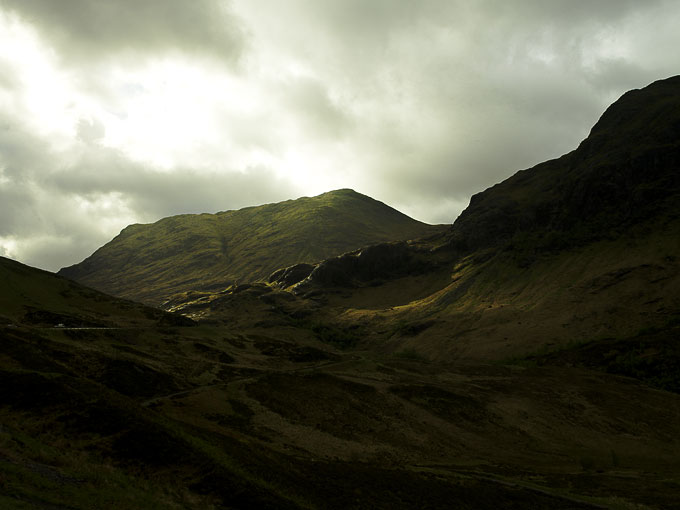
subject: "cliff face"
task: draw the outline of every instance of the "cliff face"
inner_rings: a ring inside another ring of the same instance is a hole
[[[526,266],[542,253],[554,253],[602,240],[614,240],[636,225],[654,222],[662,225],[680,217],[680,77],[673,77],[627,93],[608,108],[577,149],[561,157],[518,172],[506,180],[472,197],[469,205],[446,233],[431,238],[428,244],[386,244],[343,255],[293,273],[276,272],[269,280],[286,287],[297,283],[296,290],[301,291],[317,286],[349,286],[366,284],[377,279],[392,278],[425,271],[471,255],[478,261],[487,259],[500,250]],[[443,249],[449,252],[448,258],[435,255]]]
[[[580,342],[589,342],[604,338],[639,340],[638,333],[653,328],[672,338],[680,316],[680,77],[674,77],[626,94],[609,107],[580,146],[564,156],[523,171],[471,198],[471,203],[447,232],[419,243],[390,243],[340,256],[273,281],[303,296],[313,297],[324,293],[336,308],[327,312],[326,317],[341,317],[373,328],[380,343],[384,331],[390,347],[413,349],[431,358],[502,359]],[[674,363],[678,356],[655,342],[640,363]]]
[[[538,249],[553,250],[612,236],[637,223],[652,218],[677,217],[680,185],[680,77],[673,77],[627,93],[607,109],[589,135],[577,149],[559,158],[519,172],[508,179],[472,197],[470,204],[452,226],[449,237],[452,244],[465,250],[474,250],[505,245],[512,240],[523,242],[530,236]]]
[[[278,285],[283,288],[291,287],[296,294],[304,293],[318,287],[331,287],[335,286],[348,287],[380,284],[382,280],[425,272],[436,267],[436,263],[429,255],[429,250],[404,242],[384,243],[370,246],[332,258],[325,260],[315,265],[300,264],[276,271],[269,278],[269,283]]]

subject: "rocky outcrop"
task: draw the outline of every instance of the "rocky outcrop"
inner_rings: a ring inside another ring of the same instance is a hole
[[[292,290],[296,293],[304,293],[319,287],[351,287],[367,285],[378,283],[383,279],[421,273],[435,267],[435,262],[427,255],[429,251],[408,242],[399,242],[374,245],[325,260],[315,266],[308,276],[294,285]]]
[[[473,196],[468,207],[455,222],[449,233],[450,244],[467,251],[527,243],[538,249],[554,250],[617,235],[630,226],[652,217],[668,214],[678,216],[680,189],[680,77],[673,77],[627,93],[607,109],[589,135],[577,149],[559,158],[519,172],[503,182]]]
[[[187,214],[164,218],[152,224],[127,226],[118,236],[80,263],[60,270],[61,275],[114,295],[158,306],[176,294],[193,291],[215,291],[235,282],[265,281],[272,271],[305,262],[309,264],[372,244],[421,238],[445,231],[449,227],[428,225],[413,219],[379,201],[348,189],[342,189],[316,196],[213,214]],[[289,283],[298,277],[305,266],[297,265],[283,277]]]
[[[316,265],[304,263],[300,263],[276,271],[271,274],[268,279],[268,283],[277,285],[284,288],[289,287],[301,281],[309,276],[311,272],[315,269]]]

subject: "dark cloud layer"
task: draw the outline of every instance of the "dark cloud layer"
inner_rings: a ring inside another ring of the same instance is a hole
[[[358,113],[347,137],[356,141],[357,150],[369,155],[363,183],[369,192],[397,205],[404,204],[423,218],[424,207],[411,207],[413,194],[428,198],[420,203],[464,202],[467,197],[522,169],[575,148],[608,104],[625,91],[675,73],[680,60],[669,50],[662,62],[647,61],[646,46],[680,40],[669,27],[653,33],[648,20],[677,18],[678,9],[666,0],[645,2],[606,0],[596,2],[520,0],[515,2],[426,0],[422,2],[380,0],[335,2],[297,0],[278,8],[273,1],[266,4],[277,12],[278,25],[263,23],[262,29],[272,33],[288,55],[302,55],[328,88],[347,102],[340,106]],[[449,209],[448,216],[426,215],[432,221],[452,221],[456,214]],[[286,27],[296,24],[307,27],[302,34],[290,34]]]
[[[224,2],[213,0],[57,0],[0,0],[0,6],[14,13],[37,28],[46,39],[56,48],[63,59],[91,64],[107,58],[123,55],[147,55],[159,51],[175,50],[197,54],[208,53],[231,62],[238,58],[243,48],[244,36],[237,21],[233,18]]]
[[[116,194],[121,197],[121,202],[143,221],[154,221],[160,218],[176,214],[210,212],[245,207],[249,205],[288,199],[294,192],[288,184],[279,178],[269,169],[261,167],[251,168],[244,172],[199,173],[191,169],[181,169],[171,172],[165,172],[128,160],[121,154],[108,148],[98,148],[85,150],[74,166],[54,171],[45,181],[45,185],[60,195],[80,197],[93,201],[102,196]]]

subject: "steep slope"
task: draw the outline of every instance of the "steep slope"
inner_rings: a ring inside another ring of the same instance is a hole
[[[105,328],[46,327],[40,323],[0,324],[0,508],[136,509],[140,508],[329,509],[362,508],[405,509],[418,508],[449,509],[453,500],[460,508],[488,510],[499,508],[592,509],[615,504],[627,509],[643,503],[658,508],[674,508],[680,441],[675,433],[680,415],[680,396],[654,391],[629,380],[581,371],[424,363],[417,359],[365,351],[345,352],[291,326],[279,326],[271,333],[206,324],[185,328],[134,321],[138,313],[167,314],[93,292],[65,279],[2,259],[3,315],[20,319],[22,302],[62,313],[118,317]],[[253,307],[291,300],[290,295],[262,283],[246,287],[234,295],[249,298]],[[327,340],[333,336],[319,327],[315,333]],[[127,308],[130,320],[118,315]]]
[[[112,297],[49,272],[27,266],[0,256],[0,324],[51,327],[59,325],[63,327],[150,327],[158,324],[173,325],[188,324],[187,319],[129,301]]]
[[[450,234],[451,242],[459,248],[469,251],[507,244],[512,248],[539,251],[557,250],[601,239],[613,239],[625,234],[630,226],[643,221],[678,218],[678,195],[680,188],[680,75],[654,83],[643,89],[628,92],[608,108],[577,149],[559,158],[517,173],[508,179],[472,197],[470,204],[452,226]]]
[[[458,257],[458,280],[432,302],[445,309],[437,313],[457,322],[460,333],[457,344],[447,350],[463,355],[495,357],[520,354],[529,350],[550,350],[569,343],[634,336],[646,328],[667,328],[680,316],[680,77],[673,77],[627,93],[608,108],[579,147],[571,153],[519,173],[472,198],[470,206],[458,218],[445,238]]]
[[[114,295],[159,305],[171,295],[180,291],[223,288],[234,282],[252,281],[264,278],[276,269],[300,262],[314,262],[370,244],[416,238],[439,232],[441,228],[416,221],[382,203],[350,190],[346,189],[307,198],[213,214],[183,215],[166,218],[150,225],[130,225],[118,236],[81,263],[61,270],[59,274]]]
[[[680,454],[677,334],[680,321],[680,235],[674,142],[662,140],[676,126],[677,79],[634,93],[635,109],[648,118],[635,130],[637,116],[615,116],[600,144],[614,168],[598,168],[596,152],[564,157],[573,165],[543,164],[483,193],[451,231],[417,242],[392,242],[364,248],[322,262],[276,272],[271,282],[239,283],[217,293],[195,292],[174,306],[203,321],[194,327],[156,326],[156,319],[111,329],[44,328],[84,311],[88,321],[109,315],[163,313],[111,298],[49,274],[3,260],[0,312],[6,319],[0,329],[0,502],[2,508],[450,508],[452,503],[467,509],[526,508],[538,509],[649,508],[678,509]],[[613,197],[652,193],[625,215],[604,195],[581,201],[600,176],[605,176]],[[25,321],[26,304],[52,312],[47,323]],[[548,201],[557,204],[546,217],[536,213],[519,222],[523,210],[541,210]],[[637,138],[645,150],[641,160],[615,156],[620,151],[635,155]],[[507,224],[490,236],[476,229],[502,222]],[[508,216],[492,204],[513,203]],[[561,175],[564,193],[550,195]],[[471,234],[467,241],[457,233],[467,228]]]
[[[363,327],[371,343],[393,350],[412,349],[429,358],[501,360],[603,338],[635,338],[642,329],[672,327],[680,317],[680,77],[674,77],[628,93],[608,108],[581,146],[568,154],[519,173],[475,196],[447,233],[416,243],[386,244],[333,258],[296,273],[297,278],[280,278],[272,282],[325,305],[318,310],[318,320],[332,320],[342,327]]]

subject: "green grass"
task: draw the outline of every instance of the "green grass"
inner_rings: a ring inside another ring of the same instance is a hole
[[[412,348],[405,348],[394,353],[393,356],[398,359],[414,361],[427,361],[427,358],[423,354],[419,353],[416,349]]]
[[[53,327],[60,323],[68,327],[94,326],[98,327],[123,326],[148,327],[156,325],[158,321],[172,322],[176,316],[130,301],[118,299],[49,272],[30,267],[0,256],[0,324],[24,324],[43,327]]]
[[[677,340],[680,335],[680,317],[676,316],[668,320],[665,324],[645,327],[639,330],[637,334],[624,338],[602,338],[573,342],[561,347],[556,347],[545,345],[540,349],[528,355],[505,360],[501,363],[523,366],[565,365],[591,368],[614,374],[635,378],[653,387],[671,392],[680,393],[680,345]]]
[[[116,465],[96,452],[96,440],[66,439],[54,431],[46,431],[50,420],[46,417],[38,418],[23,414],[20,420],[4,411],[3,422],[14,422],[11,428],[5,425],[0,433],[0,476],[2,491],[1,508],[62,507],[72,509],[115,509],[211,508],[209,499],[197,497],[167,481],[147,477]]]
[[[112,294],[159,305],[172,294],[190,290],[219,290],[234,284],[266,278],[275,270],[298,263],[312,263],[372,244],[417,238],[441,231],[442,226],[432,226],[416,221],[382,203],[350,190],[340,190],[313,197],[212,214],[179,215],[163,219],[153,224],[128,226],[115,238],[81,263],[62,270],[61,274]]]
[[[309,327],[316,337],[316,338],[322,342],[330,344],[341,349],[348,349],[356,346],[361,338],[358,333],[336,325],[321,323],[314,323]]]

